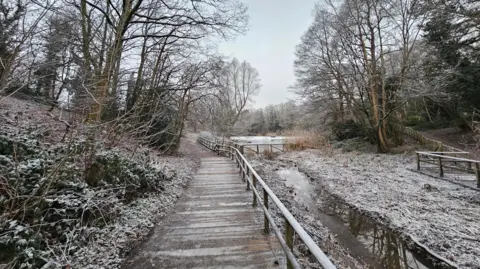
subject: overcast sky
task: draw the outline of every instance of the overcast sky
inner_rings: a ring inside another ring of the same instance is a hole
[[[242,0],[248,5],[250,20],[249,25],[250,30],[246,35],[237,37],[234,41],[222,43],[219,48],[220,52],[228,56],[233,56],[241,61],[245,60],[251,63],[251,65],[257,69],[261,77],[262,87],[259,95],[255,97],[254,107],[259,108],[264,107],[269,104],[277,104],[286,101],[294,96],[287,87],[293,85],[295,80],[293,70],[294,53],[295,47],[300,41],[301,35],[305,32],[312,21],[311,11],[318,0]]]

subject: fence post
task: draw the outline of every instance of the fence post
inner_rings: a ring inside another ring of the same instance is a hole
[[[269,222],[267,217],[265,213],[264,215],[264,234],[267,235],[271,232],[270,231]],[[263,190],[263,200],[265,208],[268,210],[268,194],[264,188]]]
[[[257,154],[259,154],[260,150],[259,152],[259,145],[257,144],[256,146],[257,150]]]
[[[417,170],[420,170],[420,155],[417,151],[416,155],[417,159]]]
[[[443,177],[444,175],[444,173],[442,163],[442,159],[443,158],[439,157],[439,165],[440,173],[440,177]]]
[[[293,250],[293,244],[294,232],[293,228],[287,220],[285,218],[285,240],[288,247],[292,250]],[[292,269],[294,268],[293,265],[289,259],[287,257],[287,267],[288,269]]]
[[[475,163],[476,169],[477,186],[477,188],[480,188],[480,167],[479,163]]]
[[[253,198],[252,206],[255,207],[257,206],[257,198],[254,192],[252,190]],[[252,172],[252,183],[253,185],[252,187],[255,191],[256,187],[256,177]]]
[[[240,149],[239,149],[241,154],[244,154],[244,145],[240,145]]]
[[[250,184],[248,178],[249,180],[250,174],[251,174],[249,169],[247,167],[246,178],[246,185],[247,183],[246,189],[247,191],[250,190]]]
[[[246,174],[245,170],[246,164],[245,166],[245,162],[246,161],[242,160],[242,165],[241,170],[243,183],[244,182],[246,181],[245,176],[245,172]]]

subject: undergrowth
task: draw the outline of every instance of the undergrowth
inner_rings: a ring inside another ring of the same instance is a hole
[[[37,139],[27,137],[16,137],[0,134],[0,263],[8,263],[8,268],[40,268],[53,259],[58,260],[73,253],[95,235],[89,232],[89,227],[103,227],[117,217],[120,204],[128,203],[150,192],[163,191],[163,180],[170,180],[167,176],[144,162],[137,162],[119,152],[103,149],[102,145],[80,140],[72,143],[45,147],[41,147]]]

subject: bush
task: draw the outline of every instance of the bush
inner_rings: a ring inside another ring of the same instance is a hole
[[[364,152],[368,152],[372,151],[372,145],[362,138],[354,138],[352,139],[348,139],[341,141],[337,141],[333,143],[332,144],[332,148],[336,149],[340,149],[344,152],[351,152],[355,151]]]
[[[267,149],[266,148],[263,152],[264,157],[269,160],[273,160],[277,155],[278,154],[274,152]]]
[[[319,132],[315,132],[309,131],[311,132],[295,133],[290,134],[294,138],[288,138],[285,143],[285,151],[301,151],[307,149],[320,149],[330,144],[326,136]]]
[[[434,119],[433,121],[421,122],[420,122],[415,125],[415,129],[418,130],[424,130],[439,129],[446,128],[454,126],[454,123],[449,119]]]
[[[336,139],[340,141],[348,139],[366,137],[365,132],[362,126],[358,123],[352,120],[350,120],[343,122],[339,122],[333,123],[332,128],[332,133]]]
[[[51,146],[45,149],[40,146],[38,140],[27,137],[16,137],[0,135],[0,253],[0,262],[14,260],[15,268],[41,268],[51,256],[60,255],[60,253],[53,253],[49,246],[66,244],[63,250],[70,254],[89,240],[88,235],[83,234],[84,228],[93,227],[102,227],[117,217],[121,204],[131,202],[139,196],[143,196],[149,192],[159,192],[163,190],[165,181],[169,181],[173,176],[157,169],[147,163],[133,160],[120,152],[105,149],[96,144],[97,153],[92,156],[92,163],[86,170],[83,164],[85,142],[78,141],[73,145],[65,145]],[[73,242],[65,243],[66,238],[72,238]],[[60,251],[56,247],[54,251]]]
[[[405,126],[409,126],[410,127],[415,126],[421,123],[422,121],[422,117],[417,115],[413,116],[408,116],[405,121]]]

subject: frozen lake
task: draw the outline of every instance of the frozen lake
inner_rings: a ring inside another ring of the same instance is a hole
[[[285,150],[285,147],[286,141],[290,141],[294,139],[294,137],[277,136],[273,137],[269,136],[234,136],[229,139],[234,143],[239,144],[244,146],[246,150],[257,153],[261,153],[265,151],[277,152],[281,152]]]
[[[232,136],[234,137],[230,137],[230,140],[236,143],[243,144],[284,144],[286,140],[290,139],[294,139],[294,137],[277,136],[273,137],[269,136]]]

